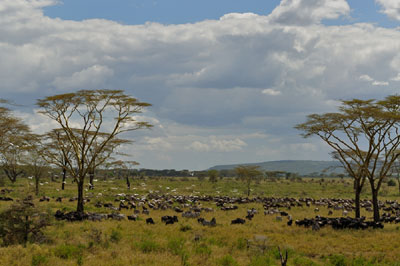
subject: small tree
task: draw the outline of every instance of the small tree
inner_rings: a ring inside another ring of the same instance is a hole
[[[216,183],[218,180],[218,176],[219,174],[218,170],[213,169],[208,171],[209,181],[213,183]]]
[[[235,171],[237,175],[241,180],[245,182],[247,189],[247,194],[248,198],[250,196],[251,186],[251,182],[255,180],[256,178],[260,178],[263,174],[263,172],[261,171],[259,166],[252,166],[246,165],[248,166],[239,166],[235,168]]]
[[[139,165],[139,163],[135,161],[128,161],[116,160],[118,161],[111,162],[110,165],[111,166],[118,170],[118,177],[119,179],[121,175],[124,175],[126,180],[127,188],[130,189],[130,181],[129,179],[130,175],[130,171],[132,167]]]
[[[142,112],[144,108],[150,106],[148,103],[140,102],[136,99],[125,94],[120,90],[82,90],[77,92],[57,95],[38,100],[37,105],[42,108],[41,113],[56,121],[65,135],[68,144],[57,142],[63,154],[65,154],[66,145],[71,146],[71,159],[67,158],[67,166],[68,171],[76,182],[78,189],[78,195],[77,212],[83,212],[84,208],[83,195],[84,181],[90,170],[104,162],[101,158],[108,158],[101,155],[115,138],[122,133],[151,127],[150,123],[138,121],[136,115]],[[114,151],[115,145],[107,151],[110,155]],[[80,134],[76,134],[78,128],[71,126],[78,123]]]
[[[6,210],[0,213],[0,237],[2,240],[2,246],[5,246],[17,244],[21,244],[25,245],[29,241],[35,242],[38,241],[40,242],[43,238],[43,234],[42,230],[49,225],[50,217],[47,213],[43,213],[36,209],[33,205],[28,202],[20,202],[12,205]]]

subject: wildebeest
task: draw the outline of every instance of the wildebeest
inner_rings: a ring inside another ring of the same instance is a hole
[[[149,218],[146,219],[146,224],[155,224],[152,218],[151,217]]]
[[[237,218],[233,220],[232,219],[231,224],[244,224],[245,223],[245,219]]]
[[[166,225],[171,224],[175,224],[173,223],[178,222],[178,217],[174,215],[175,216],[165,216],[161,217],[161,221],[164,222],[165,222]]]
[[[138,216],[134,214],[132,215],[127,216],[128,220],[136,221],[138,217]]]
[[[214,216],[210,221],[208,221],[203,218],[198,218],[198,220],[197,221],[204,226],[216,226],[216,220]]]

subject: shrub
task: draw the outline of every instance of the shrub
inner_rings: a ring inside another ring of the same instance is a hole
[[[197,246],[196,245],[195,252],[197,254],[210,256],[208,255],[211,255],[212,251],[210,247],[206,244],[204,243],[202,243]]]
[[[56,256],[63,259],[70,259],[75,258],[80,259],[78,258],[82,257],[83,249],[84,247],[81,245],[76,246],[67,244],[63,244],[55,248],[54,252],[55,256]]]
[[[237,249],[241,250],[246,248],[247,246],[247,240],[244,238],[239,238],[237,241]]]
[[[189,225],[181,225],[180,227],[180,231],[185,232],[192,230],[192,227]]]
[[[28,202],[22,202],[15,204],[11,205],[8,209],[0,213],[0,236],[2,240],[2,245],[5,246],[16,244],[25,244],[29,241],[34,242],[43,242],[44,238],[42,230],[51,223],[49,223],[50,218],[48,213],[40,213],[33,205]]]
[[[238,264],[234,258],[230,255],[229,254],[225,256],[218,261],[218,265],[223,266],[237,266]]]
[[[175,255],[179,255],[183,253],[183,251],[185,240],[182,238],[173,238],[169,240],[167,246],[171,253]]]
[[[303,257],[295,257],[293,261],[293,265],[298,266],[315,266],[318,265],[311,260],[307,258]]]
[[[32,266],[36,266],[45,265],[47,262],[47,257],[45,255],[39,254],[37,254],[32,256],[32,260],[31,264]]]
[[[160,249],[160,246],[155,242],[151,240],[142,240],[138,245],[139,249],[144,253],[149,253],[157,251]]]
[[[396,186],[396,181],[392,179],[390,179],[387,183],[388,186]]]
[[[120,231],[116,230],[113,229],[110,236],[110,241],[115,242],[113,243],[118,243],[122,238],[122,233]]]
[[[339,255],[333,254],[335,255],[330,255],[328,258],[329,261],[331,265],[336,266],[346,266],[346,259],[343,255]]]
[[[255,256],[257,257],[253,257],[249,266],[260,266],[271,265],[275,265],[275,264],[272,258],[268,256]]]

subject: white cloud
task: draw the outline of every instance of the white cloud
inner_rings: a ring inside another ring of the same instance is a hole
[[[364,98],[381,98],[398,91],[394,84],[399,80],[400,54],[400,31],[382,28],[372,24],[357,24],[342,26],[324,26],[320,21],[349,15],[349,8],[346,1],[320,0],[285,0],[268,16],[252,14],[226,14],[218,20],[209,20],[191,24],[169,25],[150,23],[143,25],[125,25],[106,20],[67,21],[44,16],[41,8],[55,1],[5,0],[0,2],[0,89],[2,97],[32,105],[34,99],[84,88],[124,89],[139,99],[153,104],[149,112],[139,116],[140,121],[148,121],[156,126],[152,130],[131,132],[127,135],[135,140],[134,148],[128,150],[144,167],[187,168],[203,169],[214,164],[233,162],[248,162],[290,158],[330,158],[319,142],[311,143],[319,148],[313,151],[309,146],[290,146],[302,141],[292,126],[303,121],[308,114],[337,110],[338,99]],[[32,115],[30,111],[21,114],[37,130],[47,129],[46,121]]]
[[[389,86],[389,82],[385,81],[379,81],[375,80],[371,77],[368,75],[361,75],[359,78],[360,80],[369,82],[371,85],[376,86]],[[394,80],[393,78],[392,80]]]
[[[282,92],[271,89],[265,89],[261,92],[264,94],[270,95],[272,96],[276,96],[282,94],[280,93]]]
[[[148,149],[151,150],[168,150],[172,148],[172,146],[167,140],[160,137],[153,138],[149,137],[145,137],[144,140],[146,143]]]
[[[397,0],[375,0],[376,3],[380,4],[382,8],[381,12],[385,14],[389,17],[396,20],[400,20],[400,2]]]
[[[375,80],[368,75],[361,75],[360,78],[360,80],[365,81],[373,81]]]
[[[400,81],[400,73],[398,73],[396,77],[391,78],[391,80],[396,81]]]
[[[248,145],[242,140],[238,138],[232,139],[222,139],[216,137],[216,136],[212,136],[204,143],[205,142],[196,141],[192,142],[187,148],[202,152],[230,152],[243,150],[241,149],[244,147]]]
[[[389,82],[383,81],[375,81],[371,84],[374,86],[388,86],[389,84]]]
[[[71,76],[67,77],[56,77],[53,83],[57,89],[63,89],[61,90],[72,89],[94,89],[100,87],[104,87],[104,82],[109,78],[113,76],[114,71],[106,66],[95,65],[84,69],[78,72],[74,72]]]
[[[336,19],[341,16],[345,16],[349,14],[350,8],[346,0],[282,0],[279,6],[274,9],[270,16],[269,16],[272,22],[284,24],[289,25],[308,25],[312,24],[319,23],[324,19]]]

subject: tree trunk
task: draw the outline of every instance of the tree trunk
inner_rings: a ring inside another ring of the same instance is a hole
[[[35,177],[35,195],[37,196],[39,193],[39,178]]]
[[[127,188],[130,189],[130,184],[129,177],[127,174],[126,178]]]
[[[378,190],[371,186],[372,194],[373,211],[374,215],[374,222],[379,222],[380,218],[379,213],[378,194]]]
[[[251,182],[249,181],[248,180],[247,189],[247,197],[251,196],[250,195],[250,186]]]
[[[94,175],[95,177],[94,169],[91,169],[89,172],[89,189],[94,189],[94,182],[93,184],[94,180]]]
[[[360,218],[360,196],[362,188],[361,184],[361,180],[355,179],[354,181],[355,199],[355,218]]]
[[[77,212],[82,213],[83,213],[84,209],[84,198],[83,194],[84,184],[83,179],[77,181],[78,189],[78,197],[77,208]]]
[[[63,191],[65,187],[66,177],[66,172],[67,172],[65,168],[63,168],[62,172],[63,176],[62,181],[62,189]]]
[[[397,179],[398,183],[398,187],[399,193],[400,195],[400,177],[398,173]]]

